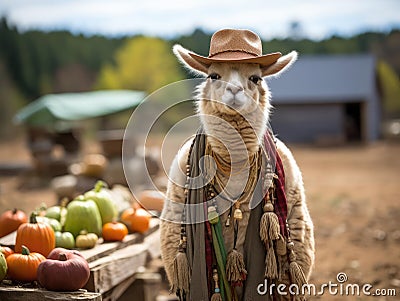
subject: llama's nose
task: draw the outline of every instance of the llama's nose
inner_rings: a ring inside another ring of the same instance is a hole
[[[228,84],[227,88],[225,89],[230,92],[234,95],[235,95],[239,92],[243,90],[243,87],[242,87],[238,85],[232,84]]]

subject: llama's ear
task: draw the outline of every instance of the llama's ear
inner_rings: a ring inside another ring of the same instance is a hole
[[[177,44],[173,46],[173,51],[181,63],[188,69],[196,74],[204,76],[207,75],[208,69],[209,66],[199,62],[189,55],[189,51],[180,45],[178,44]]]
[[[298,55],[296,51],[293,51],[288,54],[281,57],[273,64],[262,68],[262,75],[263,77],[268,76],[278,76],[287,70],[297,59]]]

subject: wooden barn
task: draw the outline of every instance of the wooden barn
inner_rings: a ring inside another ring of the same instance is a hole
[[[268,80],[272,95],[272,103],[274,107],[271,118],[271,124],[274,131],[283,141],[298,143],[327,143],[331,144],[349,142],[370,142],[379,138],[380,132],[381,107],[377,84],[376,69],[376,59],[370,55],[347,55],[345,56],[301,56],[289,71],[285,73],[278,79],[272,79]]]

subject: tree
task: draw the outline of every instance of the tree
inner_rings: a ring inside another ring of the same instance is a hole
[[[392,117],[398,117],[400,113],[400,81],[398,76],[392,68],[384,61],[380,61],[377,66],[378,77],[382,93],[382,97],[384,112],[387,116]]]
[[[165,85],[183,78],[182,72],[176,59],[172,53],[170,45],[161,39],[148,37],[138,37],[129,40],[115,53],[115,65],[107,64],[103,67],[98,78],[96,87],[99,89],[126,89],[139,90],[151,92]]]

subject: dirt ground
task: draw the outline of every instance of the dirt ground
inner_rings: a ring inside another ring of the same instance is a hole
[[[346,273],[348,280],[343,284],[370,284],[374,287],[369,292],[374,293],[376,288],[386,289],[395,288],[397,297],[364,297],[331,295],[326,291],[323,296],[314,297],[310,300],[399,300],[400,292],[400,144],[381,142],[365,146],[344,146],[327,148],[304,146],[290,146],[299,165],[302,169],[310,212],[314,221],[316,242],[316,263],[310,283],[315,284],[317,288],[324,283],[337,283],[336,276],[340,273]],[[38,188],[21,190],[21,177],[9,177],[1,176],[0,181],[0,212],[12,207],[17,207],[29,212],[44,202],[50,205],[56,202],[55,195],[48,189],[36,182]],[[6,162],[31,162],[22,140],[11,143],[0,143],[0,164]]]
[[[346,273],[348,280],[343,284],[373,284],[372,293],[375,288],[396,288],[397,297],[376,297],[377,300],[399,300],[400,291],[399,287],[400,271],[400,193],[399,189],[400,173],[400,145],[381,142],[367,146],[340,147],[334,148],[292,148],[299,165],[302,169],[310,212],[314,220],[316,244],[316,262],[314,272],[310,282],[319,285],[331,281],[337,283],[336,278],[339,273]],[[368,297],[355,297],[331,296],[325,293],[320,299],[327,300],[369,300]]]

